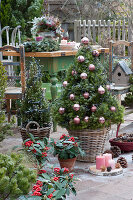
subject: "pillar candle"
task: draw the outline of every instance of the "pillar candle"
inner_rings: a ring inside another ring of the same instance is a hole
[[[105,157],[103,156],[96,156],[96,169],[101,170],[99,169],[103,166],[105,166]]]
[[[109,165],[112,169],[115,169],[115,161],[112,159],[108,161]]]
[[[113,159],[112,158],[112,154],[107,153],[102,155],[105,157],[105,166],[108,167],[109,165],[109,160]]]
[[[67,44],[67,40],[61,40],[61,44]]]

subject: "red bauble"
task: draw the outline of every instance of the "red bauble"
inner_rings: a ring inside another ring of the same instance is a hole
[[[89,70],[92,71],[96,70],[95,69],[95,66],[92,64],[89,65]]]
[[[98,57],[99,56],[99,52],[97,50],[93,50],[92,54],[94,54],[92,55]]]
[[[91,111],[94,112],[95,112],[97,108],[94,104],[91,108]]]
[[[104,94],[105,92],[105,90],[101,85],[98,89],[98,93],[100,94]]]
[[[109,91],[111,89],[110,85],[106,85],[106,89]]]
[[[73,120],[75,124],[79,124],[80,123],[80,119],[78,115],[77,118],[76,116]]]
[[[81,73],[80,78],[82,79],[86,79],[87,78],[87,74],[85,73]]]
[[[100,117],[99,119],[99,123],[104,124],[105,122],[105,121],[104,117]]]
[[[114,112],[116,111],[116,108],[113,106],[111,106],[110,109],[113,113]]]
[[[62,114],[64,114],[65,110],[65,108],[61,107],[59,109],[59,113]]]
[[[80,110],[80,105],[78,104],[74,104],[73,109],[76,111]]]
[[[74,94],[70,94],[70,100],[74,100],[75,96]]]
[[[87,92],[86,91],[83,95],[85,99],[89,98],[89,93]]]
[[[89,117],[87,116],[85,116],[84,119],[85,122],[88,122],[89,121]]]
[[[85,59],[84,56],[78,56],[77,60],[78,58],[78,62],[84,62]]]
[[[90,43],[89,42],[89,39],[87,37],[83,37],[81,40],[81,43],[86,44]]]
[[[68,82],[66,81],[63,82],[63,87],[66,87],[68,84]]]
[[[72,70],[71,74],[72,72],[72,76],[76,75],[78,73],[74,70]]]

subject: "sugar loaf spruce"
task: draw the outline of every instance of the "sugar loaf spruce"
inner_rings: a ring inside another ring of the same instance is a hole
[[[92,50],[88,43],[86,38],[85,43],[83,38],[82,42],[82,46],[79,50],[76,56],[73,64],[69,67],[68,72],[66,78],[63,83],[63,91],[61,97],[55,102],[53,111],[55,120],[61,126],[71,130],[94,129],[101,128],[105,126],[108,127],[113,123],[119,123],[123,121],[123,111],[124,111],[123,107],[119,105],[118,101],[111,95],[110,90],[109,82],[107,80],[107,74],[104,68],[100,62],[98,57],[99,53],[96,51],[92,51]]]

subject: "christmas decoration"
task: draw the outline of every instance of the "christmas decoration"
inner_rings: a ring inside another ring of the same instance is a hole
[[[121,156],[121,149],[117,146],[111,146],[111,148],[110,148],[113,153],[114,157],[114,158],[119,157],[120,154]]]
[[[132,156],[132,162],[133,160],[133,154]]]
[[[103,154],[110,153],[108,154],[112,154],[112,158],[114,158],[114,156],[113,152],[109,149],[108,149],[106,150],[105,150]]]
[[[110,88],[111,90],[110,85],[106,85],[106,88],[109,92]]]
[[[80,110],[80,105],[78,104],[74,104],[73,109],[76,111]]]
[[[78,62],[82,62],[80,63],[84,62],[85,59],[84,56],[78,56],[77,60],[78,58]]]
[[[65,110],[65,108],[61,107],[59,109],[59,113],[62,114],[64,114]]]
[[[72,72],[72,76],[76,75],[78,73],[74,70],[72,70],[71,74]]]
[[[91,108],[91,111],[94,112],[95,112],[97,108],[95,108],[97,107],[93,105]]]
[[[105,122],[105,121],[104,117],[100,117],[99,119],[99,123],[104,124]]]
[[[116,169],[122,168],[121,167],[120,163],[116,163],[115,166]]]
[[[95,69],[95,66],[92,64],[89,65],[89,70],[92,71],[96,70]]]
[[[83,37],[81,41],[81,43],[85,44],[85,45],[89,43],[89,39],[87,37]]]
[[[74,94],[70,94],[70,100],[74,100],[75,99],[75,95]]]
[[[127,165],[127,161],[124,157],[121,157],[117,160],[118,161],[116,162],[120,164],[122,168],[127,168],[128,164]]]
[[[79,124],[80,123],[80,119],[78,115],[77,117],[75,117],[73,121],[74,121],[75,124]]]
[[[111,106],[110,110],[113,112],[117,111],[115,110],[117,109],[113,106]]]
[[[101,85],[98,89],[98,93],[100,94],[104,94],[105,92],[105,90]]]
[[[110,167],[111,166],[107,167],[107,172],[109,172],[113,169]]]
[[[86,91],[83,95],[85,99],[88,99],[89,97],[89,93],[87,92]]]
[[[87,116],[85,116],[84,119],[85,122],[88,122],[89,121],[89,117]]]
[[[101,166],[101,168],[100,166],[101,172],[105,172],[106,171],[106,167],[105,166]]]
[[[68,82],[66,81],[63,82],[63,87],[66,87],[68,84]]]
[[[99,56],[99,52],[97,50],[93,50],[92,54],[94,54],[92,55],[98,57]]]
[[[87,74],[85,73],[81,73],[81,76],[80,74],[81,79],[86,79],[87,78]]]

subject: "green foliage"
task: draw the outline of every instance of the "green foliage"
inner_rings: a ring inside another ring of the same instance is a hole
[[[130,91],[125,98],[125,104],[128,106],[133,106],[133,75],[130,75],[129,82],[131,84],[130,89]]]
[[[41,76],[40,67],[35,60],[34,58],[33,60],[30,64],[29,69],[29,74],[26,82],[26,86],[25,97],[22,101],[21,107],[20,109],[20,113],[22,120],[22,127],[26,127],[27,123],[30,121],[35,121],[39,123],[40,127],[46,127],[49,125],[50,121],[50,108],[48,103],[44,97],[43,95],[42,86]]]
[[[26,53],[27,52],[48,52],[55,51],[59,50],[59,44],[58,42],[48,38],[43,39],[42,41],[38,42],[39,41],[35,41],[25,42],[24,44]]]
[[[120,106],[117,100],[111,94],[107,89],[106,86],[108,84],[107,79],[107,74],[100,62],[98,58],[92,55],[92,50],[87,46],[83,46],[78,52],[76,56],[73,64],[69,67],[68,72],[66,78],[68,84],[63,90],[62,95],[53,105],[53,118],[59,125],[68,129],[94,129],[101,128],[105,126],[108,127],[112,123],[118,123],[123,121],[123,115],[124,107]],[[105,94],[99,94],[98,89],[101,85],[105,90]],[[80,121],[79,125],[74,123],[74,118],[79,115]],[[73,108],[74,104],[80,104],[80,108],[77,112]],[[91,63],[95,66],[95,71],[90,71],[88,68]],[[78,62],[78,56],[84,56],[85,60],[84,62]],[[80,75],[84,72],[88,75],[86,79],[81,79]],[[59,108],[64,107],[66,111],[62,114],[59,113]],[[100,123],[99,120],[100,117],[104,117],[106,123]],[[97,108],[95,112],[91,112],[91,108],[94,104]],[[85,99],[83,95],[87,91],[89,94],[89,98]],[[116,109],[115,113],[110,110],[111,106],[114,106]],[[75,96],[74,100],[70,100],[70,94],[74,94]],[[84,121],[85,116],[89,116],[89,121],[87,122]],[[78,72],[72,75],[72,70]]]
[[[15,154],[7,155],[0,154],[0,199],[3,200],[9,199],[9,198],[13,200],[14,198],[14,200],[21,195],[26,194],[29,192],[30,186],[31,183],[35,182],[36,178],[36,177],[35,173],[31,170],[25,167],[21,164],[22,162],[22,156],[14,153]]]

